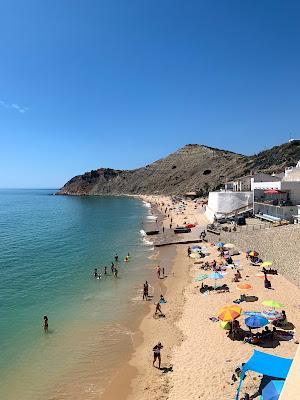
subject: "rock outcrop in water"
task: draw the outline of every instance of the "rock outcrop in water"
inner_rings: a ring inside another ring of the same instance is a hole
[[[283,171],[285,167],[296,164],[300,157],[300,140],[277,146],[253,156],[247,156],[228,151],[195,144],[189,144],[166,157],[144,167],[133,170],[116,170],[108,168],[101,168],[74,177],[61,188],[57,194],[64,195],[110,195],[133,194],[182,194],[188,191],[196,191],[204,194],[211,190],[217,189],[226,181],[254,172],[278,173]]]

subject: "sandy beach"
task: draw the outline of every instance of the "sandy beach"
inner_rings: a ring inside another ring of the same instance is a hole
[[[278,347],[260,347],[239,341],[232,341],[220,326],[220,322],[213,322],[208,318],[216,317],[219,309],[226,304],[230,304],[241,295],[232,279],[235,272],[228,268],[220,284],[228,284],[229,293],[218,293],[213,291],[208,294],[201,294],[199,290],[201,283],[195,281],[195,277],[203,272],[195,261],[187,256],[188,245],[171,245],[177,250],[167,277],[159,282],[160,289],[156,290],[154,298],[150,303],[148,314],[143,320],[136,335],[135,352],[129,364],[131,382],[129,388],[127,380],[123,385],[128,400],[152,399],[185,400],[212,400],[216,398],[229,399],[234,398],[237,386],[231,379],[234,370],[249,358],[254,348],[275,355],[292,358],[297,350],[298,333],[300,328],[299,306],[300,302],[300,291],[282,276],[272,276],[271,282],[274,290],[265,289],[263,282],[256,274],[260,272],[260,268],[251,266],[244,252],[232,258],[240,262],[242,279],[239,281],[251,284],[254,289],[246,295],[258,297],[257,301],[240,303],[243,311],[262,311],[264,307],[261,302],[267,299],[273,299],[283,304],[289,321],[294,324],[294,338],[290,341],[280,341]],[[199,204],[196,208],[194,202],[189,201],[184,212],[179,214],[173,210],[167,211],[163,226],[167,227],[172,217],[173,226],[180,225],[185,221],[205,226],[206,221]],[[254,374],[251,380],[247,377],[244,381],[241,394],[245,393],[254,394],[259,387],[260,377]],[[152,348],[160,340],[163,346],[161,370],[152,367]],[[161,305],[166,318],[154,318],[154,302],[158,301],[159,290],[164,294],[168,304]],[[204,243],[210,254],[205,257],[205,261],[220,260],[218,249],[209,243]],[[155,205],[159,203],[170,204],[170,199],[164,196],[148,196],[142,198]],[[239,319],[242,329],[248,329],[243,323],[244,319],[242,315]],[[157,257],[159,260],[164,249],[160,249]],[[206,284],[214,284],[206,280]]]

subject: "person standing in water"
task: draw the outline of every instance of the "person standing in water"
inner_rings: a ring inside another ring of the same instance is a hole
[[[115,267],[113,262],[111,262],[111,272],[114,273],[114,271]]]
[[[97,268],[95,268],[94,271],[94,277],[97,278],[98,276]]]
[[[157,266],[157,276],[159,280],[160,278],[160,274],[161,270],[160,266]]]
[[[147,302],[148,298],[148,282],[146,281],[143,288],[143,300],[145,299]]]
[[[115,257],[115,262],[118,262],[118,254],[116,252]]]
[[[118,269],[116,268],[114,268],[114,275],[117,279],[118,275]]]
[[[45,332],[48,332],[48,319],[47,315],[44,315],[43,320],[44,318],[44,322],[43,327]]]

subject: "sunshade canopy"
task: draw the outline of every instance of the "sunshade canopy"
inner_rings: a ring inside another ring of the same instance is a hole
[[[240,378],[240,381],[236,396],[236,400],[238,400],[241,387],[244,377],[246,372],[250,370],[258,373],[276,378],[285,379],[287,376],[292,363],[292,359],[283,358],[255,350],[254,350],[253,354],[249,360],[244,364]]]
[[[266,194],[271,194],[269,195],[274,194],[282,194],[286,192],[276,189],[269,189],[263,192]]]
[[[284,385],[285,380],[271,380],[262,390],[263,399],[266,400],[278,400],[281,392]]]

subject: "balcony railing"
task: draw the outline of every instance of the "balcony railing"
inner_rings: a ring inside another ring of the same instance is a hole
[[[287,207],[291,206],[295,206],[296,204],[289,200],[280,200],[276,199],[272,200],[264,198],[254,198],[254,202],[256,203],[260,203],[272,206]]]

